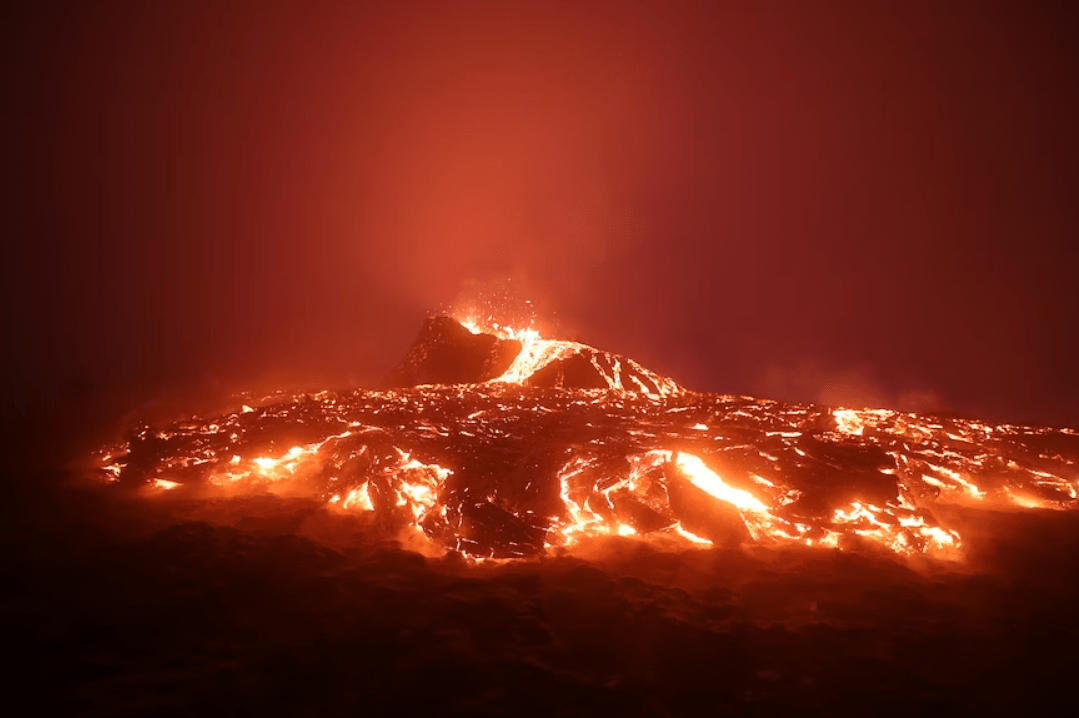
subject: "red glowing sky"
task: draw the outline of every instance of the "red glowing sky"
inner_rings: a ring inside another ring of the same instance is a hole
[[[1078,126],[1074,14],[1032,3],[372,3],[52,3],[5,4],[3,62],[9,251],[5,265],[5,416],[119,395],[144,398],[171,386],[200,391],[270,380],[361,384],[391,369],[428,312],[446,307],[463,292],[503,287],[531,300],[566,335],[625,353],[692,388],[786,399],[944,408],[1004,418],[1079,425],[1079,383],[1075,377]]]

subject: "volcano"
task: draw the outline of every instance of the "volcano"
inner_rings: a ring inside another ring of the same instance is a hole
[[[62,448],[49,432],[9,450],[14,475],[3,532],[2,569],[12,588],[3,598],[2,629],[17,663],[11,682],[39,712],[61,715],[478,715],[763,716],[1075,714],[1071,657],[1079,631],[1078,433],[1074,429],[1002,424],[951,416],[800,404],[695,392],[616,353],[468,318],[432,317],[381,389],[242,395],[231,410],[129,427],[119,439],[64,469],[50,462]]]
[[[493,327],[483,332],[472,323],[438,315],[427,320],[387,389],[270,396],[218,417],[192,417],[162,426],[139,426],[126,440],[101,452],[98,475],[124,486],[196,496],[272,494],[309,497],[329,510],[352,513],[386,537],[414,534],[435,552],[453,551],[471,559],[511,559],[567,551],[587,537],[619,536],[670,543],[736,547],[744,544],[852,548],[870,544],[896,554],[962,559],[964,540],[953,507],[1076,510],[1079,481],[1079,432],[874,409],[825,407],[693,392],[626,357],[575,342],[541,339],[536,332]]]

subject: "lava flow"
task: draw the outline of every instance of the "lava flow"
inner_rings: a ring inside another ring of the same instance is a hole
[[[330,511],[351,513],[388,535],[417,534],[440,550],[453,550],[473,558],[515,558],[572,548],[587,537],[608,535],[692,545],[787,544],[846,548],[875,543],[900,555],[963,556],[961,527],[948,524],[946,507],[972,504],[997,510],[1076,509],[1079,483],[1079,432],[891,411],[834,408],[692,392],[626,358],[575,342],[544,340],[536,333],[435,316],[427,321],[388,389],[271,396],[219,417],[193,417],[163,426],[141,426],[97,457],[97,471],[109,481],[154,493],[166,491],[205,496],[269,493],[316,498]]]

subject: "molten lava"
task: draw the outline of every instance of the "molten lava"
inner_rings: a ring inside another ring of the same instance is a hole
[[[1079,482],[1079,432],[874,410],[840,409],[692,392],[628,359],[575,342],[544,340],[535,333],[438,317],[430,319],[395,377],[398,388],[294,395],[277,394],[217,418],[194,417],[159,427],[141,426],[119,445],[101,451],[97,469],[110,481],[157,491],[226,495],[268,492],[315,497],[330,510],[352,513],[387,533],[417,532],[438,546],[474,557],[513,558],[573,547],[584,537],[606,535],[698,545],[756,543],[843,547],[870,541],[903,555],[961,556],[963,538],[940,509],[950,504],[975,504],[1004,510],[1075,509]]]

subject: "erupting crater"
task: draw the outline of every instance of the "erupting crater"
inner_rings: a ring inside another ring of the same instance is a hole
[[[316,498],[330,510],[352,513],[392,536],[415,531],[437,546],[479,559],[534,556],[559,547],[570,551],[584,537],[607,535],[696,545],[797,544],[843,548],[872,542],[900,555],[962,556],[963,535],[946,521],[948,505],[974,504],[999,510],[1076,509],[1079,484],[1079,432],[890,411],[835,408],[693,392],[625,357],[575,342],[542,339],[537,333],[439,316],[428,319],[388,389],[272,395],[221,417],[193,417],[162,426],[139,425],[123,442],[100,451],[95,472],[109,481],[153,492],[174,491],[213,496],[270,492]]]

